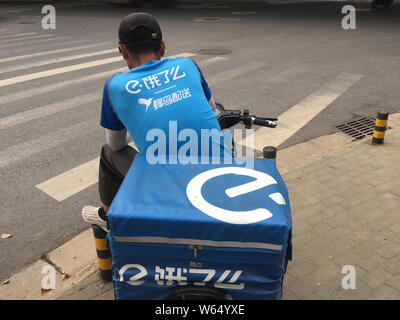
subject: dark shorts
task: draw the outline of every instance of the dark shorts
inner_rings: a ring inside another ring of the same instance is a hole
[[[99,176],[99,188],[100,198],[103,204],[110,207],[112,201],[118,190],[135,157],[138,152],[129,145],[118,151],[113,151],[106,143],[102,148],[100,157]]]

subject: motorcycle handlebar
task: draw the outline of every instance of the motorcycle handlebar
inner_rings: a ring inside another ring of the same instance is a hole
[[[219,123],[221,127],[221,129],[225,129],[230,128],[239,123],[241,123],[247,127],[245,128],[251,128],[252,125],[265,126],[263,127],[275,128],[277,125],[277,118],[267,118],[257,117],[254,115],[250,115],[248,109],[242,110],[225,110],[222,104],[216,103],[218,112],[217,117]]]
[[[263,118],[253,117],[252,118],[252,123],[256,125],[267,127],[274,128],[277,126],[277,122],[275,121],[271,121]]]

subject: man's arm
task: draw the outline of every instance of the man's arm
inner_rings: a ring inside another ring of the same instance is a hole
[[[216,112],[216,105],[214,100],[212,96],[211,97],[208,101],[208,102],[212,108],[213,111]]]
[[[197,63],[192,59],[190,59],[195,65],[197,69],[199,72],[201,80],[201,84],[205,95],[213,111],[216,112],[216,107],[215,102],[212,96],[211,91],[206,80],[205,79],[201,70]]]
[[[127,145],[129,140],[129,136],[126,129],[118,130],[119,131],[106,129],[106,142],[110,148],[114,151],[118,151],[122,149]]]
[[[123,124],[118,118],[115,112],[110,99],[108,91],[108,87],[109,83],[113,77],[113,76],[106,81],[103,92],[103,96],[101,114],[101,118],[100,122],[101,126],[106,129],[106,142],[114,152],[123,149],[127,144],[127,130]]]

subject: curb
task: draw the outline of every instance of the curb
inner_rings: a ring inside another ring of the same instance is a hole
[[[98,270],[97,259],[93,238],[92,229],[90,228],[44,256],[33,264],[23,269],[9,278],[7,283],[0,285],[0,299],[5,300],[51,300],[55,299],[86,278]],[[52,266],[55,270],[55,289],[48,291],[41,290],[42,286],[42,279],[46,276],[46,272],[42,273],[43,268],[47,266]]]
[[[69,241],[47,254],[31,265],[10,277],[7,283],[0,284],[0,299],[9,300],[13,299],[18,300],[50,300],[57,299],[80,282],[99,270],[98,268],[96,250],[93,238],[92,228],[91,227]],[[366,143],[370,137],[355,141],[350,137],[341,132],[337,132],[332,134],[319,137],[278,151],[277,156],[277,165],[282,176],[292,170],[302,167],[319,160],[326,156],[330,153],[360,143]],[[42,279],[46,275],[42,273],[42,268],[49,265],[53,266],[56,271],[56,289],[44,292],[42,292],[41,287]],[[389,124],[392,130],[400,127],[400,112],[389,115]],[[258,158],[262,155],[256,154]]]

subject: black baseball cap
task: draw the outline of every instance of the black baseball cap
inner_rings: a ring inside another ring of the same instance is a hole
[[[120,24],[118,33],[119,39],[119,43],[123,44],[128,43],[134,43],[151,40],[160,41],[162,40],[162,36],[161,29],[158,23],[154,17],[149,14],[142,12],[138,12],[127,15]]]

